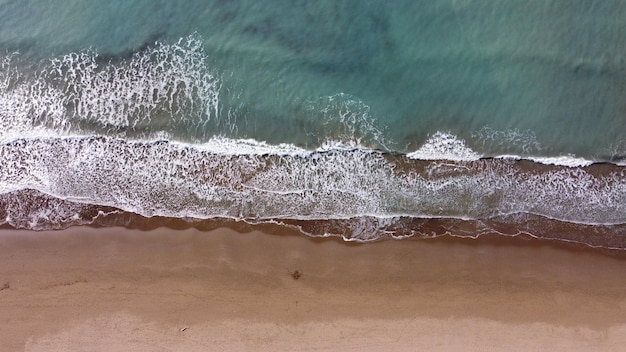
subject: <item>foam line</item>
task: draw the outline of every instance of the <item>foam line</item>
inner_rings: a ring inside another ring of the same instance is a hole
[[[165,141],[142,142],[106,137],[75,137],[20,140],[0,145],[0,194],[26,189],[36,189],[57,198],[113,207],[147,216],[190,217],[200,218],[227,217],[242,219],[268,219],[279,218],[320,219],[374,216],[382,218],[400,216],[444,217],[466,219],[478,219],[502,214],[531,213],[558,220],[590,224],[615,224],[624,222],[626,215],[623,196],[626,192],[626,170],[620,166],[575,168],[550,165],[521,163],[513,160],[485,159],[470,161],[424,161],[368,150],[335,150],[319,152],[287,148],[275,150],[266,144],[242,141],[248,152],[242,153],[237,140],[218,145],[221,152],[215,152],[211,146],[176,143]]]
[[[470,148],[466,146],[465,142],[452,134],[443,132],[437,132],[431,136],[421,148],[411,153],[407,154],[407,157],[414,159],[429,160],[444,160],[467,161],[478,160],[481,156]]]
[[[219,116],[219,97],[221,84],[219,78],[208,66],[200,38],[195,34],[172,44],[157,43],[143,51],[137,53],[128,60],[112,63],[100,63],[97,52],[89,50],[67,54],[53,59],[39,67],[24,68],[17,55],[6,56],[1,63],[0,78],[0,141],[8,141],[26,137],[34,138],[46,136],[59,137],[70,135],[90,135],[99,134],[122,136],[140,131],[155,132],[150,125],[159,126],[159,131],[169,131],[188,126],[200,126]]]

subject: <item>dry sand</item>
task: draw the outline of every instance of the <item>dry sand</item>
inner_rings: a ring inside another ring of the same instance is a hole
[[[466,240],[388,241],[363,245],[348,244],[332,239],[316,240],[300,236],[281,236],[254,232],[242,234],[226,229],[208,232],[159,229],[146,232],[122,229],[74,228],[56,232],[0,231],[0,351],[199,351],[222,350],[288,351],[353,350],[529,351],[582,350],[622,351],[626,343],[626,260],[594,251],[565,249],[521,240],[499,242]],[[292,274],[297,270],[301,275],[296,281]]]

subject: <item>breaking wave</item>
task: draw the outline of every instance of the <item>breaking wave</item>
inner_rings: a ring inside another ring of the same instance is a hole
[[[77,135],[104,135],[134,138],[148,137],[160,132],[188,132],[204,126],[219,115],[219,100],[220,80],[208,67],[201,42],[197,36],[190,36],[172,44],[157,43],[152,47],[119,62],[103,62],[95,51],[89,50],[65,55],[37,65],[25,66],[16,53],[3,58],[0,74],[0,141],[29,137],[43,137]]]
[[[348,240],[367,241],[388,237],[435,236],[446,234],[470,237],[490,232],[508,235],[525,234],[615,248],[626,248],[624,230],[626,222],[626,169],[618,164],[602,164],[574,156],[531,156],[543,149],[532,132],[514,130],[502,132],[484,128],[467,141],[445,130],[430,135],[420,148],[407,154],[394,149],[383,128],[378,126],[367,105],[348,94],[337,94],[309,102],[307,108],[313,122],[309,130],[314,145],[276,144],[230,135],[237,130],[221,102],[222,84],[218,74],[210,70],[200,38],[192,35],[173,44],[157,43],[127,59],[103,62],[94,51],[75,52],[37,65],[25,65],[17,55],[7,55],[0,63],[0,225],[30,229],[56,229],[79,224],[112,224],[124,213],[149,218],[188,219],[193,222],[221,219],[257,224],[280,224],[313,236],[340,236]],[[506,144],[517,145],[524,155],[494,155],[488,150],[496,150]],[[475,151],[481,143],[486,153]]]
[[[78,204],[93,205],[135,213],[147,217],[191,218],[198,219],[223,218],[254,222],[318,221],[372,218],[389,226],[402,223],[399,218],[486,220],[520,214],[534,215],[563,222],[587,225],[615,226],[624,224],[626,213],[623,196],[626,192],[626,168],[608,164],[596,164],[586,167],[570,167],[507,159],[449,160],[416,160],[404,156],[363,149],[313,151],[295,150],[285,147],[274,149],[263,143],[243,142],[249,150],[243,155],[237,141],[215,140],[206,145],[194,145],[164,141],[134,142],[108,137],[19,139],[0,146],[0,195],[35,190],[52,198]],[[17,227],[35,228],[58,227],[75,219],[83,221],[80,208],[73,213],[72,207],[57,212],[55,202],[45,201],[45,209],[7,206],[5,222]],[[387,236],[386,231],[372,229],[349,237],[360,240],[370,240]],[[15,213],[13,209],[31,209],[23,214]]]

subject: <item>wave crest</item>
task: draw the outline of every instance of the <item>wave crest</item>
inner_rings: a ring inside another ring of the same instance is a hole
[[[437,132],[429,137],[425,144],[417,150],[407,155],[407,157],[414,159],[429,160],[445,160],[470,161],[479,159],[481,156],[473,150],[466,146],[465,142],[452,134],[443,132]]]
[[[134,135],[179,129],[196,129],[219,116],[219,102],[220,80],[208,67],[200,38],[195,34],[172,44],[157,43],[127,59],[122,59],[116,62],[102,63],[96,52],[92,50],[68,54],[51,60],[33,72],[20,68],[15,55],[7,56],[3,61],[0,89],[0,140],[32,136],[61,136],[71,134],[91,134],[96,133],[121,136]]]
[[[113,207],[147,216],[191,217],[198,218],[225,217],[241,219],[274,219],[278,218],[315,219],[350,218],[364,216],[386,217],[409,216],[479,219],[510,213],[530,213],[565,221],[592,224],[623,224],[626,214],[623,196],[626,192],[626,170],[614,165],[593,165],[586,168],[574,168],[503,159],[485,159],[470,161],[435,161],[419,160],[363,149],[290,153],[275,153],[264,144],[261,153],[238,153],[239,143],[231,141],[232,153],[226,149],[215,153],[210,145],[202,146],[164,141],[134,142],[106,137],[83,137],[22,140],[0,145],[0,194],[30,188],[64,199]]]

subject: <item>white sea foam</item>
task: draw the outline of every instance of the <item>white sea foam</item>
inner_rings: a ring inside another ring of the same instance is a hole
[[[583,158],[581,158],[570,155],[569,156],[551,157],[524,157],[516,155],[499,155],[493,158],[497,159],[510,160],[529,160],[534,162],[543,164],[548,165],[552,165],[572,167],[581,167],[590,166],[596,162]]]
[[[453,134],[442,132],[437,132],[428,139],[425,144],[416,151],[406,155],[411,159],[428,160],[471,161],[480,159],[482,156],[466,146],[465,142]],[[524,159],[543,164],[573,167],[580,167],[592,165],[594,161],[572,155],[550,157],[544,156],[497,155],[493,158],[499,159],[520,160]],[[516,130],[508,133],[502,133],[502,136],[506,136],[509,138],[522,138],[519,136],[533,136],[527,133],[523,134]],[[501,135],[491,131],[496,135]]]
[[[364,149],[373,148],[389,150],[388,143],[385,137],[384,129],[378,126],[375,119],[370,114],[370,107],[355,97],[344,93],[340,93],[335,95],[322,97],[316,100],[308,102],[308,109],[313,121],[312,127],[317,125],[318,131],[308,131],[322,138],[318,141],[322,150],[341,149],[351,149],[360,148]]]
[[[254,220],[289,219],[318,220],[363,217],[390,218],[399,216],[477,219],[512,213],[531,213],[558,220],[592,224],[612,224],[625,222],[626,210],[623,196],[626,192],[626,171],[621,170],[602,176],[595,176],[582,168],[559,168],[535,173],[522,170],[516,163],[481,160],[471,167],[462,162],[432,163],[414,170],[408,164],[401,167],[384,154],[356,149],[330,152],[308,152],[288,147],[279,148],[259,142],[228,140],[214,141],[218,146],[177,143],[164,141],[134,142],[108,137],[77,137],[20,140],[0,145],[0,194],[28,188],[75,202],[110,206],[148,216],[160,216],[202,218],[223,217]],[[56,219],[51,212],[39,211],[25,215],[33,222],[32,216],[39,214],[45,219]]]
[[[190,120],[202,122],[218,114],[219,100],[219,81],[208,68],[201,40],[195,36],[190,36],[172,44],[155,43],[154,47],[135,54],[127,63],[99,65],[97,54],[89,51],[69,54],[57,59],[53,59],[47,73],[49,81],[62,80],[64,104],[73,106],[72,117],[80,119],[91,119],[98,123],[119,127],[134,127],[143,122],[147,122],[157,114],[166,114],[170,121]]]
[[[235,139],[219,136],[217,136],[202,144],[195,145],[197,149],[213,153],[227,155],[306,155],[311,152],[291,144],[283,143],[276,145],[271,145],[264,141],[259,141],[252,139]]]
[[[555,165],[573,167],[580,167],[592,165],[594,162],[590,160],[583,158],[578,157],[571,155],[567,156],[551,157],[528,157],[529,160],[540,163],[550,165]]]
[[[175,142],[172,131],[181,125],[205,124],[219,115],[219,80],[208,67],[198,39],[192,36],[172,45],[160,44],[136,54],[130,60],[101,64],[93,52],[72,53],[54,60],[38,71],[28,74],[15,69],[13,55],[3,59],[0,75],[0,195],[26,189],[35,189],[59,199],[75,201],[78,206],[46,201],[10,205],[6,221],[34,227],[46,222],[65,223],[85,209],[79,204],[93,204],[113,207],[147,216],[193,217],[198,218],[226,217],[245,220],[306,219],[345,219],[367,216],[379,219],[391,219],[401,216],[444,217],[474,219],[519,212],[531,213],[572,222],[603,224],[622,223],[626,217],[626,178],[622,170],[599,178],[580,168],[564,168],[538,173],[522,171],[513,163],[480,160],[481,155],[468,147],[464,141],[449,133],[439,132],[431,136],[422,147],[406,156],[413,159],[450,161],[430,163],[424,170],[395,162],[391,156],[367,148],[386,148],[384,134],[369,114],[369,107],[352,97],[341,94],[324,98],[312,103],[315,119],[320,118],[319,145],[316,150],[307,150],[291,144],[274,145],[258,140],[215,137],[196,143]],[[532,158],[538,162],[572,166],[572,159],[585,166],[579,158]],[[371,221],[355,227],[356,239],[371,235]],[[143,128],[148,131],[136,138],[126,132]],[[394,220],[377,220],[383,232]],[[463,161],[476,161],[476,166],[465,166]]]
[[[94,51],[72,53],[53,59],[48,64],[32,68],[33,72],[22,72],[24,65],[19,63],[19,56],[14,54],[6,55],[0,62],[0,144],[26,138],[33,139],[55,137],[105,135],[134,139],[149,139],[175,140],[174,131],[184,125],[189,130],[198,130],[201,136],[189,138],[203,145],[202,149],[224,154],[303,154],[306,150],[291,144],[273,145],[260,141],[222,137],[211,137],[207,140],[202,131],[211,118],[217,123],[219,114],[220,79],[208,66],[200,37],[192,35],[172,44],[157,43],[125,60],[103,63]],[[319,130],[311,132],[319,138],[317,151],[345,150],[374,148],[391,151],[383,129],[377,126],[368,106],[356,98],[346,94],[336,94],[309,102],[309,112]],[[428,160],[477,160],[482,156],[467,146],[465,141],[449,133],[437,132],[431,136],[421,148],[408,154],[409,158]],[[475,136],[484,143],[521,145],[524,151],[541,150],[533,132],[516,130],[498,131],[484,127]],[[589,165],[591,161],[570,156],[551,157],[531,156],[522,157],[540,163],[573,166]]]
[[[50,87],[42,79],[34,79],[24,82],[23,75],[14,65],[17,59],[14,53],[3,58],[0,69],[0,142],[6,142],[16,138],[30,137],[34,138],[47,136],[52,132],[42,124],[51,121],[50,125],[60,130],[67,128],[68,122],[64,117],[66,110],[62,103],[62,92]]]
[[[172,130],[183,125],[202,126],[219,115],[219,101],[220,81],[216,74],[208,67],[200,38],[194,35],[172,44],[155,43],[152,47],[133,55],[129,60],[107,63],[100,62],[97,53],[89,50],[65,55],[51,60],[40,68],[32,68],[35,72],[25,74],[17,70],[15,54],[3,58],[0,76],[0,142],[25,137],[60,136],[71,134],[86,134],[101,133],[124,136],[129,130],[150,128],[149,123],[161,129]]]
[[[445,160],[468,161],[480,159],[481,156],[470,148],[466,146],[465,142],[452,134],[443,132],[437,132],[430,137],[423,146],[418,149],[417,151],[407,154],[407,157],[414,159],[429,160]]]

